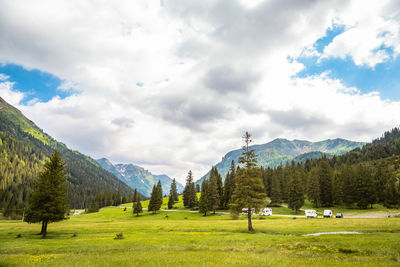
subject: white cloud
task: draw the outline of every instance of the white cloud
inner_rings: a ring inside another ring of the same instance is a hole
[[[155,173],[165,173],[183,181],[189,169],[194,171],[195,178],[199,178],[228,151],[240,147],[243,131],[248,130],[254,134],[255,143],[263,143],[277,137],[317,140],[339,137],[367,141],[398,124],[397,117],[400,110],[400,103],[381,100],[379,94],[362,94],[358,88],[348,88],[339,80],[330,79],[327,74],[305,78],[291,78],[304,67],[295,61],[289,62],[288,57],[295,58],[302,53],[316,54],[312,49],[313,43],[324,35],[327,28],[338,22],[353,26],[327,47],[324,56],[340,57],[349,56],[361,64],[372,66],[381,60],[386,60],[384,54],[375,53],[374,48],[383,42],[389,47],[396,47],[396,38],[374,36],[383,29],[395,35],[398,25],[396,21],[383,19],[379,11],[365,14],[359,9],[353,18],[354,5],[344,1],[254,1],[247,6],[241,1],[224,0],[216,1],[164,1],[162,6],[159,1],[120,1],[117,6],[108,1],[93,2],[71,1],[41,1],[29,2],[15,0],[0,3],[0,60],[49,72],[66,81],[59,90],[73,90],[74,94],[64,99],[56,97],[45,103],[37,102],[18,106],[25,114],[51,135],[71,147],[95,157],[107,157],[116,162],[131,162],[145,167]],[[0,95],[16,106],[22,99],[24,94],[13,91],[13,84],[3,80],[0,84]],[[357,30],[362,38],[371,41],[358,51],[347,35],[351,29]]]
[[[337,21],[337,23],[345,24],[346,28],[345,32],[335,37],[331,43],[324,49],[322,58],[335,57],[344,59],[348,57],[352,59],[356,65],[374,68],[377,64],[382,63],[397,57],[400,53],[400,19],[398,13],[394,10],[388,8],[394,1],[366,1],[353,1],[351,6],[343,13]]]

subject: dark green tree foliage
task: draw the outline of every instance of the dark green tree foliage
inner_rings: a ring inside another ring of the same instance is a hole
[[[171,184],[170,191],[170,196],[172,196],[173,200],[173,201],[177,201],[179,200],[177,190],[176,182],[175,178],[174,178]]]
[[[152,191],[149,203],[148,210],[149,211],[153,211],[151,212],[156,213],[161,207],[163,198],[162,197],[162,190],[160,180],[157,185],[154,185]]]
[[[385,187],[388,182],[390,177],[390,173],[388,172],[388,168],[384,168],[383,163],[381,162],[377,165],[376,170],[376,172],[374,176],[376,191],[377,197],[377,201],[380,203],[384,202],[386,198],[385,195]]]
[[[309,200],[313,203],[314,207],[319,207],[320,205],[320,187],[319,180],[318,167],[312,167],[309,173],[309,177],[307,191],[307,195]]]
[[[355,180],[355,174],[352,166],[348,160],[345,165],[342,168],[340,172],[340,178],[342,182],[343,194],[343,201],[347,206],[351,206],[352,204],[356,202],[356,196],[354,192],[355,190],[356,185]]]
[[[175,202],[173,197],[171,194],[168,199],[168,202],[167,206],[168,204],[168,209],[172,209]]]
[[[140,194],[138,194],[136,190],[135,188],[133,203],[132,210],[133,208],[133,214],[137,214],[135,215],[138,216],[140,215],[138,214],[143,212],[142,209]]]
[[[261,176],[261,170],[256,167],[257,159],[254,150],[249,149],[249,146],[252,141],[251,136],[247,131],[243,137],[245,145],[243,147],[242,155],[239,159],[239,163],[243,164],[245,168],[237,170],[235,189],[232,196],[232,201],[230,206],[233,213],[238,213],[244,208],[248,208],[248,232],[254,231],[251,219],[251,212],[252,208],[257,210],[263,207],[266,203],[266,196],[263,182]]]
[[[372,176],[371,170],[366,166],[365,166],[360,163],[356,169],[356,193],[355,191],[357,202],[357,206],[364,209],[368,207],[370,205],[372,209],[372,204],[376,203],[376,192],[374,182]]]
[[[198,206],[198,201],[193,180],[192,172],[190,170],[189,172],[186,180],[186,184],[183,193],[183,202],[185,207],[189,208],[193,208],[197,206]]]
[[[217,178],[217,188],[219,201],[218,205],[218,209],[223,209],[224,207],[224,199],[223,184],[221,175],[218,172],[216,168],[217,167],[214,167]]]
[[[272,175],[271,190],[271,205],[280,205],[282,200],[281,193],[281,188],[280,179],[282,176],[282,166],[280,165],[275,170]]]
[[[209,194],[210,210],[215,214],[216,211],[219,206],[220,201],[220,197],[218,185],[218,173],[215,167],[213,167],[210,174],[209,189],[208,187]]]
[[[288,199],[288,207],[296,211],[296,214],[304,204],[304,194],[303,185],[304,183],[302,179],[301,174],[299,170],[294,169],[293,172],[288,188],[289,188]]]
[[[44,165],[44,171],[40,174],[39,179],[35,182],[34,189],[30,198],[28,207],[24,219],[27,223],[35,223],[42,222],[41,235],[46,236],[48,223],[56,222],[67,219],[66,214],[68,211],[68,205],[66,181],[67,177],[64,171],[65,164],[62,159],[58,151],[56,151],[50,158],[49,162]]]
[[[229,204],[231,200],[231,197],[233,193],[235,186],[235,181],[236,169],[234,161],[232,160],[229,172],[227,173],[224,184],[224,197],[223,195],[224,201],[224,209],[228,209],[229,208]]]
[[[114,207],[115,206],[119,206],[121,203],[122,198],[121,195],[120,191],[118,190],[115,194],[113,202]]]
[[[163,195],[162,186],[160,180],[159,180],[157,184],[157,190],[158,196],[157,201],[157,205],[159,205],[159,209],[160,209],[163,201]]]
[[[387,184],[385,185],[384,194],[385,196],[384,205],[389,208],[398,208],[400,204],[400,197],[399,184],[399,180],[394,177],[390,177],[388,180]]]
[[[199,204],[199,212],[204,214],[204,216],[207,216],[207,212],[211,210],[210,200],[209,181],[206,179],[204,179],[201,186],[201,194]]]
[[[323,157],[320,162],[319,170],[318,170],[320,189],[320,196],[321,204],[323,207],[327,207],[331,206],[333,202],[332,199],[332,184],[333,172],[326,157]]]
[[[332,188],[333,191],[332,194],[333,203],[337,205],[341,205],[343,202],[344,198],[343,183],[341,179],[340,174],[337,172],[334,173]]]
[[[196,193],[200,193],[201,191],[200,185],[198,184],[195,185],[196,191]]]

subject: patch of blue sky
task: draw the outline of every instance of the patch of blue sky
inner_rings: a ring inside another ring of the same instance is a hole
[[[379,51],[384,52],[389,56],[387,60],[378,64],[373,68],[366,66],[357,66],[350,57],[343,58],[325,58],[321,59],[317,56],[305,56],[295,59],[299,62],[303,64],[305,68],[296,75],[296,77],[306,77],[328,72],[328,76],[332,78],[341,80],[344,85],[350,87],[357,87],[362,93],[379,92],[383,99],[389,99],[395,101],[400,101],[400,57],[394,58],[392,49],[383,46],[378,48],[375,52]],[[342,33],[345,29],[338,26],[328,30],[326,36],[320,39],[314,44],[314,48],[321,54],[324,48],[333,40],[335,36]]]
[[[14,82],[14,90],[25,93],[25,97],[22,102],[24,104],[28,103],[33,100],[37,100],[41,102],[46,102],[56,96],[63,98],[70,96],[72,93],[72,91],[66,90],[62,90],[56,89],[61,85],[63,81],[57,77],[49,73],[38,70],[37,69],[29,70],[26,69],[21,66],[13,64],[2,64],[0,67],[0,73],[4,74],[9,76],[8,81]]]

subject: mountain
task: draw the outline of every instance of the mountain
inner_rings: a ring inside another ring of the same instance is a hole
[[[113,165],[107,158],[97,159],[97,163],[101,166],[106,170],[112,173],[116,176],[122,181],[128,185],[132,188],[138,190],[138,192],[147,197],[149,197],[151,193],[154,184],[155,184],[160,180],[162,187],[164,196],[165,195],[169,194],[172,179],[166,175],[154,175],[150,172],[139,166],[131,164],[119,164]],[[178,193],[182,192],[184,187],[178,182],[176,182],[177,188]]]
[[[342,155],[356,148],[362,147],[365,143],[359,142],[354,142],[343,139],[330,139],[318,142],[314,142],[299,140],[295,140],[291,141],[286,139],[279,138],[265,144],[251,146],[250,148],[254,150],[258,160],[258,165],[264,167],[275,167],[282,163],[284,164],[289,161],[294,160],[297,162],[302,162],[308,159],[312,159],[320,157],[323,154],[327,154],[328,157],[332,157],[335,155]],[[218,171],[224,179],[229,169],[232,159],[237,166],[238,160],[242,153],[241,148],[230,152],[225,155],[220,162],[215,165]],[[210,175],[210,171],[208,173],[198,180],[195,184],[200,184],[204,179]]]
[[[0,97],[0,208],[5,208],[22,213],[23,208],[29,196],[33,182],[38,176],[44,164],[56,149],[61,153],[63,159],[66,163],[65,170],[68,176],[67,182],[68,190],[68,196],[71,208],[82,208],[87,207],[94,195],[100,191],[110,191],[115,193],[119,190],[121,195],[128,196],[134,192],[130,188],[111,173],[106,171],[95,161],[91,158],[76,151],[71,150],[64,144],[57,141],[44,132],[18,110]]]

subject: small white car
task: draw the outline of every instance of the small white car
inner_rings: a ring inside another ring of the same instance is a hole
[[[244,215],[248,215],[248,209],[247,208],[243,208],[242,211],[242,213],[240,214]],[[255,215],[255,209],[253,208],[251,208],[251,215]]]
[[[315,210],[305,210],[305,216],[308,218],[317,218],[318,216]]]
[[[324,218],[332,218],[333,214],[332,210],[324,210],[323,215]]]
[[[270,208],[265,208],[261,210],[259,214],[261,216],[272,216],[272,209]]]

